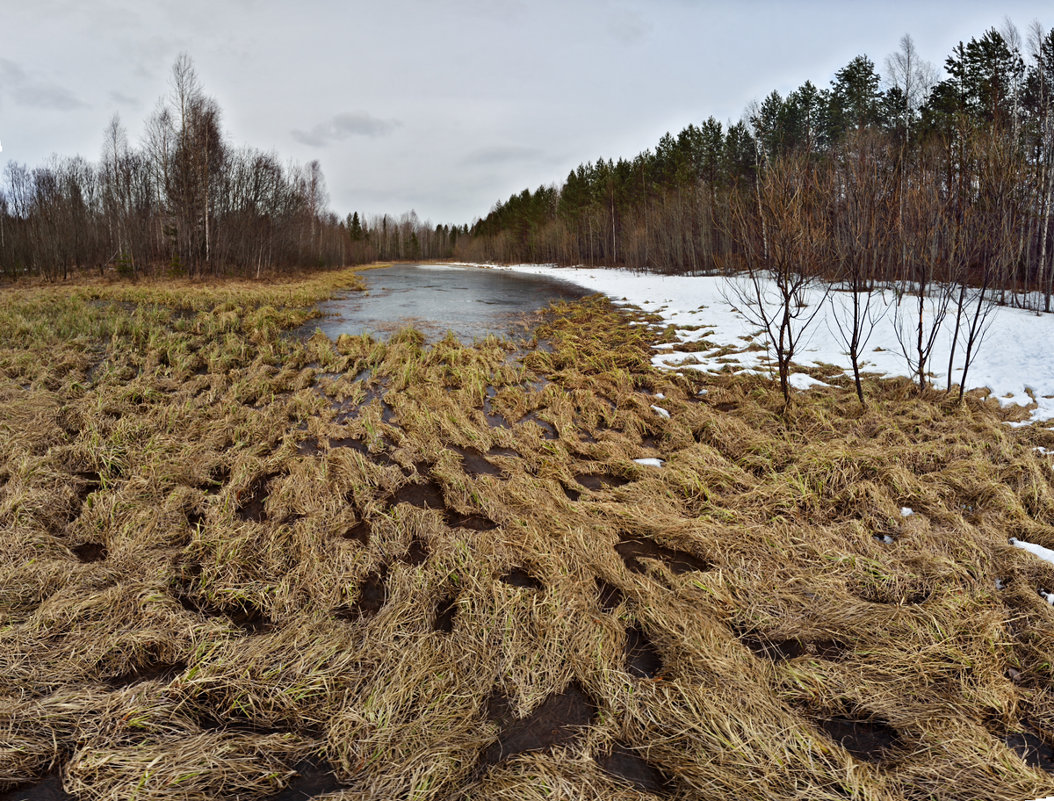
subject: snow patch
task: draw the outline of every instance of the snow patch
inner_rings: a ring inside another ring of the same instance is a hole
[[[1054,564],[1054,550],[1049,549],[1037,544],[1019,540],[1011,536],[1009,539],[1009,544],[1015,547],[1029,552],[1041,559],[1051,564]]]
[[[831,385],[817,379],[805,373],[794,373],[788,377],[788,383],[794,388],[803,391],[807,390],[813,387],[830,387]]]
[[[758,330],[730,303],[729,284],[723,276],[665,276],[614,269],[559,268],[553,265],[518,265],[496,268],[564,280],[613,298],[615,303],[660,313],[663,326],[673,326],[676,338],[689,342],[696,334],[695,327],[705,327],[714,350],[683,354],[667,348],[654,361],[657,367],[691,369],[706,373],[718,372],[730,365],[735,370],[772,375],[771,357],[766,348],[746,352],[744,346]],[[1054,315],[999,305],[992,310],[989,330],[970,368],[970,386],[987,388],[1005,405],[1021,405],[1029,410],[1030,422],[1054,419],[1054,350],[1047,344],[1054,340]],[[832,292],[809,330],[797,360],[800,365],[834,364],[849,374],[851,367],[843,344],[833,332],[837,331],[836,313],[843,319],[851,312],[852,292]],[[891,289],[876,292],[874,299],[879,318],[870,343],[865,370],[885,376],[908,376],[909,372],[896,335],[893,310],[896,299]],[[944,387],[950,378],[942,371],[948,365],[953,327],[946,324],[939,334],[930,358],[935,386]],[[811,306],[823,301],[823,289],[808,292],[805,302]],[[953,384],[962,377],[961,359],[950,377]],[[764,346],[764,338],[754,340]]]
[[[651,405],[651,409],[657,414],[665,419],[669,419],[671,416],[669,412],[665,409],[661,407],[655,405]]]
[[[639,458],[632,460],[636,463],[643,466],[660,467],[664,466],[664,460],[657,458]]]

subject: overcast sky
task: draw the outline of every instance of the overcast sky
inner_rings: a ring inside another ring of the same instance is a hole
[[[467,223],[513,192],[561,181],[577,164],[603,157],[631,156],[654,145],[660,136],[711,116],[737,121],[747,103],[776,89],[785,94],[808,79],[822,87],[856,54],[868,54],[880,69],[904,33],[911,33],[921,54],[940,68],[954,44],[1001,25],[1006,14],[1024,31],[1037,17],[1047,30],[1054,25],[1054,6],[1048,2],[899,2],[744,0],[388,0],[331,2],[278,0],[91,0],[0,0],[0,170],[10,159],[39,166],[53,153],[99,158],[105,125],[117,111],[135,143],[159,98],[170,93],[171,64],[182,50],[191,56],[205,91],[218,101],[230,141],[276,152],[282,160],[320,161],[336,213],[397,214],[411,209],[432,222]]]

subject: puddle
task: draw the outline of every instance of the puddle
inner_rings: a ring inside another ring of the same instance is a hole
[[[341,292],[336,298],[318,304],[324,317],[310,320],[293,334],[303,339],[309,338],[317,328],[333,341],[343,334],[354,336],[370,334],[384,340],[411,324],[428,343],[438,342],[450,331],[465,345],[493,334],[523,336],[526,316],[538,312],[554,300],[583,298],[589,291],[559,279],[453,265],[403,264],[361,273],[368,290]]]
[[[573,502],[577,502],[581,496],[581,492],[572,488],[562,485],[561,486],[566,497]]]
[[[517,458],[521,458],[521,454],[515,450],[509,448],[505,448],[496,446],[487,451],[487,456],[500,456]]]
[[[526,570],[522,568],[513,568],[501,576],[500,581],[508,585],[518,587],[539,590],[545,589],[543,583],[533,576]]]
[[[834,661],[844,658],[848,649],[845,644],[835,640],[812,640],[804,641],[796,638],[786,639],[771,639],[760,633],[752,633],[740,636],[741,642],[757,655],[775,661],[784,661],[806,656]]]
[[[454,447],[453,449],[462,456],[462,465],[465,473],[471,476],[487,475],[498,476],[502,475],[501,469],[486,459],[482,452],[474,448],[470,448]]]
[[[457,596],[451,595],[441,599],[436,605],[435,609],[433,626],[437,632],[448,633],[452,632],[454,620],[457,610]]]
[[[623,537],[615,547],[629,570],[636,573],[646,573],[646,566],[640,561],[641,557],[661,560],[676,574],[694,571],[706,572],[712,567],[707,562],[687,552],[664,547],[650,539]]]
[[[404,502],[419,508],[443,509],[445,504],[441,487],[433,480],[428,480],[422,483],[414,483],[405,485],[390,496],[388,503],[393,506]]]
[[[184,662],[176,662],[174,663],[154,663],[113,677],[106,680],[107,685],[116,688],[125,687],[147,681],[159,680],[168,683],[186,670],[188,665]]]
[[[239,505],[236,512],[240,519],[260,523],[267,521],[267,514],[265,508],[266,501],[269,496],[267,485],[280,474],[270,473],[261,476],[253,480],[246,490],[239,494]]]
[[[496,523],[483,515],[477,514],[461,514],[448,509],[444,514],[444,518],[447,525],[452,528],[463,528],[476,531],[491,531],[498,527]]]
[[[108,550],[103,543],[86,542],[71,548],[72,553],[83,563],[90,563],[103,561],[107,558]]]
[[[574,476],[575,480],[581,485],[589,490],[598,491],[608,488],[614,488],[622,486],[630,482],[626,479],[611,474],[589,473],[579,473]]]
[[[853,756],[864,761],[879,762],[886,760],[890,754],[900,743],[900,738],[896,730],[887,723],[879,719],[859,719],[838,716],[830,718],[817,719],[816,724],[832,739],[840,744]]]
[[[630,675],[640,678],[654,678],[662,672],[663,664],[662,658],[649,639],[639,624],[626,630],[626,642],[624,646],[624,650],[626,669]]]
[[[616,743],[609,753],[597,756],[595,760],[600,768],[610,775],[631,785],[642,792],[664,793],[672,790],[673,782],[664,772],[638,755],[636,750],[625,745]]]
[[[606,612],[611,612],[624,600],[624,596],[621,590],[617,587],[597,577],[596,583],[598,598],[598,603],[601,609]]]
[[[729,412],[733,411],[738,408],[736,403],[728,402],[720,402],[722,403],[713,404],[713,408],[719,411],[724,412]]]
[[[484,417],[489,427],[494,428],[510,429],[512,427],[504,417],[499,413],[493,413],[484,411]]]
[[[0,801],[77,801],[76,797],[64,791],[60,771],[54,771],[36,783],[25,784],[15,789],[0,793]]]
[[[558,433],[555,427],[550,423],[540,418],[535,412],[531,412],[520,419],[520,424],[532,423],[540,428],[542,433],[542,438],[546,440],[553,440],[558,439]]]
[[[371,526],[367,521],[362,520],[346,531],[342,536],[344,539],[357,541],[365,547],[369,544],[371,533]]]
[[[336,411],[335,420],[339,423],[343,423],[350,419],[358,417],[362,410],[376,401],[381,402],[381,416],[383,422],[390,423],[394,413],[391,408],[384,400],[387,390],[386,384],[379,383],[371,387],[364,389],[361,399],[356,400],[348,399],[342,402],[332,404]]]
[[[286,788],[277,794],[267,797],[264,801],[303,801],[320,795],[332,793],[340,790],[343,786],[326,763],[320,760],[309,758],[296,765],[294,769],[297,773],[290,781]]]
[[[387,592],[385,582],[387,570],[383,565],[379,570],[367,576],[359,586],[359,595],[355,602],[349,606],[343,606],[334,611],[336,616],[343,619],[356,620],[373,617],[380,611],[387,599]]]
[[[526,718],[507,720],[510,716],[509,704],[498,699],[488,706],[489,714],[506,718],[497,740],[482,753],[481,762],[486,765],[492,765],[517,754],[548,749],[554,746],[570,744],[578,738],[583,728],[591,724],[597,715],[597,707],[578,683],[573,683],[564,692],[551,695]]]
[[[314,438],[307,438],[298,443],[297,448],[297,454],[301,456],[316,456],[320,454],[320,445],[318,440]]]
[[[1021,732],[1009,734],[1003,739],[1007,747],[1014,751],[1026,764],[1033,768],[1037,768],[1050,773],[1054,773],[1054,748],[1039,737],[1037,733],[1026,724]]]

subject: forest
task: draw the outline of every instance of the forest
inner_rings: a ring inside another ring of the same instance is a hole
[[[412,212],[395,218],[385,214],[368,225],[356,212],[341,219],[329,209],[325,180],[319,162],[283,165],[277,155],[230,143],[223,133],[221,108],[205,92],[190,58],[184,54],[172,65],[171,91],[148,119],[138,148],[132,145],[117,114],[104,132],[101,159],[95,164],[81,157],[53,157],[51,163],[31,168],[13,161],[7,164],[0,185],[0,274],[9,279],[29,274],[49,280],[67,277],[74,270],[111,268],[127,277],[143,273],[179,276],[237,275],[258,276],[294,269],[338,266],[384,259],[411,259],[449,254],[461,228],[447,226],[425,227]]]
[[[854,57],[823,90],[808,81],[784,97],[775,91],[748,108],[741,121],[726,125],[713,118],[662,137],[655,147],[629,159],[600,159],[572,170],[562,185],[526,190],[496,205],[458,244],[458,256],[467,259],[618,266],[674,274],[765,269],[857,282],[894,281],[913,285],[964,282],[999,290],[1001,301],[1038,305],[1049,312],[1054,282],[1051,206],[1054,194],[1054,33],[1034,24],[1024,36],[1009,23],[958,45],[946,60],[943,79],[918,53],[910,36],[904,36],[882,75],[866,55]]]

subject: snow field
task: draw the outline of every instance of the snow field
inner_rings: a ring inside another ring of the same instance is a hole
[[[495,268],[561,279],[609,296],[617,304],[630,305],[660,316],[664,326],[674,326],[677,343],[657,347],[652,363],[665,368],[683,367],[709,373],[730,368],[737,372],[768,372],[770,362],[763,333],[735,306],[738,300],[727,279],[720,276],[664,276],[617,269],[561,268],[550,265],[515,265]],[[1054,315],[998,306],[992,312],[990,327],[969,370],[967,388],[987,387],[1001,403],[1031,406],[1031,422],[1054,419],[1054,346]],[[849,313],[851,293],[832,290],[825,300],[819,288],[809,295],[809,302],[824,304],[808,331],[794,362],[802,366],[833,365],[847,372],[852,368],[844,345],[838,335],[837,317]],[[875,313],[880,316],[864,353],[865,371],[886,376],[911,376],[897,336],[891,291],[874,296]],[[930,368],[931,379],[938,388],[946,386],[953,320],[946,319],[933,351]],[[823,384],[802,372],[791,375],[792,386],[802,390]],[[956,383],[962,378],[962,344],[957,348],[952,380]],[[677,345],[691,345],[691,349],[678,350]]]

